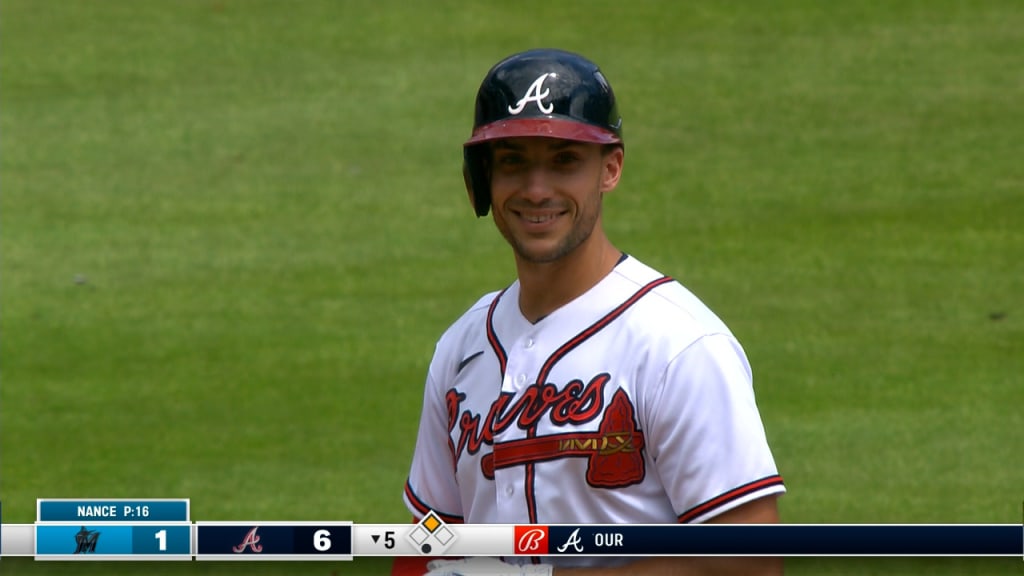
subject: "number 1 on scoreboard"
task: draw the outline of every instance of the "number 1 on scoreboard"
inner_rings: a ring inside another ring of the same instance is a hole
[[[154,537],[158,540],[158,550],[164,553],[167,549],[167,533],[165,528],[155,533]]]

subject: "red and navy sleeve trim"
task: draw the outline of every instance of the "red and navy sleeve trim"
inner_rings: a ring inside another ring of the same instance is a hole
[[[761,491],[778,486],[783,486],[783,478],[778,475],[773,475],[750,482],[704,502],[679,515],[677,520],[681,523],[689,523],[713,510],[721,508],[732,502]]]
[[[449,523],[459,524],[464,522],[463,517],[442,512],[431,507],[418,497],[412,489],[408,480],[406,481],[404,491],[406,496],[411,505],[415,508],[419,518],[425,516],[431,511],[443,521]]]

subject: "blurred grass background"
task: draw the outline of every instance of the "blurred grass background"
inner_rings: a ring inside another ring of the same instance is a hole
[[[598,62],[617,91],[628,146],[624,181],[606,203],[606,228],[617,245],[686,284],[724,318],[748,350],[765,426],[790,493],[780,502],[784,521],[794,523],[1019,523],[1024,492],[1024,263],[1024,74],[1024,12],[1016,1],[696,2],[460,2],[212,0],[3,0],[0,9],[0,493],[5,523],[34,522],[36,498],[191,498],[192,520],[339,520],[395,524],[410,519],[399,498],[413,448],[424,374],[437,336],[480,295],[513,280],[510,252],[489,221],[472,218],[461,177],[461,144],[470,132],[475,91],[487,68],[507,54],[539,45],[576,50]],[[343,564],[51,564],[4,558],[4,573],[351,574],[386,572],[387,562],[367,558]],[[1000,574],[1024,572],[1020,560],[793,559],[789,574]]]

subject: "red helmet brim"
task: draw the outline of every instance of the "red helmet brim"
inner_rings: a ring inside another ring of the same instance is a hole
[[[572,120],[557,118],[518,118],[498,121],[482,126],[474,131],[470,139],[465,142],[464,147],[488,141],[507,138],[526,137],[545,137],[602,144],[614,144],[622,142],[621,138],[614,133],[601,127]]]

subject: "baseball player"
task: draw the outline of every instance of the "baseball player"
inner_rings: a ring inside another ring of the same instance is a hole
[[[470,200],[478,217],[489,214],[513,251],[518,279],[477,301],[440,337],[427,373],[420,427],[403,499],[417,521],[432,510],[447,522],[520,524],[778,522],[776,498],[786,491],[773,459],[755,401],[751,371],[742,347],[724,323],[685,287],[612,245],[602,226],[602,198],[620,182],[624,159],[622,125],[612,88],[597,66],[578,54],[548,49],[513,54],[491,68],[478,90],[473,133],[464,145],[464,172]],[[680,557],[643,559],[588,557],[443,560],[396,559],[392,574],[583,574],[600,569],[600,574],[781,574],[781,559]]]

